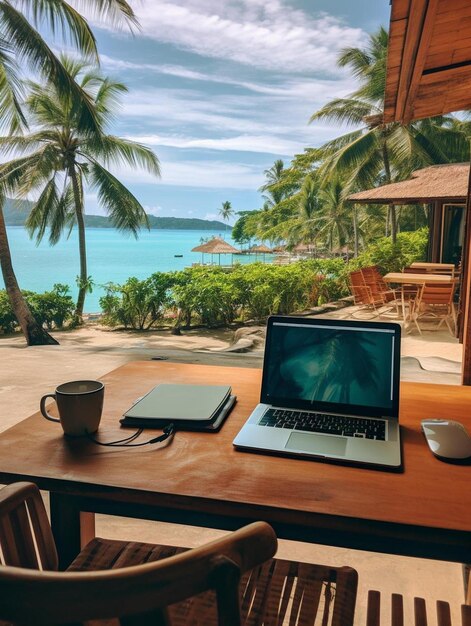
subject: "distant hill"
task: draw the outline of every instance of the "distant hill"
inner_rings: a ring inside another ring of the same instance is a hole
[[[205,220],[197,218],[157,217],[152,215],[148,215],[151,230],[152,229],[168,229],[191,230],[212,230],[221,232],[227,230],[228,226],[222,222],[215,220]],[[4,211],[5,223],[10,226],[23,226],[32,208],[33,202],[26,200],[14,201],[7,198],[5,202]],[[96,215],[85,215],[85,222],[86,226],[98,228],[113,228],[113,225],[108,217]]]

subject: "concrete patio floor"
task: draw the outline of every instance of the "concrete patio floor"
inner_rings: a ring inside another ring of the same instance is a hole
[[[58,383],[79,378],[97,378],[127,361],[162,357],[177,361],[228,366],[261,367],[261,349],[246,353],[220,352],[229,345],[233,332],[225,330],[216,331],[200,330],[183,333],[181,337],[175,337],[166,331],[153,333],[110,332],[91,327],[86,327],[78,331],[54,333],[62,345],[26,348],[21,337],[0,339],[0,398],[1,404],[0,431],[4,430],[36,411],[41,395],[53,390]],[[454,619],[459,620],[459,605],[464,601],[462,571],[460,564],[448,563],[349,550],[289,541],[280,541],[279,553],[281,557],[335,565],[350,565],[358,569],[360,581],[357,624],[365,624],[366,591],[373,588],[381,590],[385,595],[382,609],[385,624],[389,622],[390,592],[404,593],[406,601],[406,623],[411,623],[413,608],[411,602],[412,596],[420,596],[432,601],[439,599],[448,600],[452,606]],[[459,363],[461,359],[461,347],[445,329],[420,335],[404,335],[402,356],[418,359],[421,366],[412,369],[412,376],[419,380],[439,380],[459,384]],[[222,534],[221,531],[168,524],[97,516],[97,534],[107,537],[192,546],[199,545]],[[328,316],[340,318],[349,313],[344,309]],[[433,608],[430,623],[435,624]]]

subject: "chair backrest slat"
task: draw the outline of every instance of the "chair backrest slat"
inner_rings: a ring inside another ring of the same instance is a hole
[[[438,626],[452,626],[450,606],[448,602],[441,601],[437,601],[437,622]]]
[[[471,626],[471,605],[467,604],[468,605],[462,605],[461,608],[461,614],[462,626]]]
[[[393,593],[391,596],[391,626],[404,626],[404,618],[403,597],[401,594]]]
[[[0,489],[0,545],[5,565],[35,569],[57,570],[57,552],[44,505],[39,490],[33,483],[17,483]]]

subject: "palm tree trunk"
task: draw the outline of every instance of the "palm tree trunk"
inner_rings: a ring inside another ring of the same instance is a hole
[[[12,265],[11,256],[2,207],[0,207],[0,261],[4,282],[11,306],[27,342],[28,345],[58,345],[58,342],[37,323],[30,310],[20,291]]]
[[[75,209],[78,231],[80,264],[79,285],[79,289],[76,306],[75,315],[75,320],[77,324],[81,324],[83,320],[83,311],[87,287],[88,278],[85,233],[85,227],[83,211],[83,197],[82,190],[80,185],[74,168],[70,167],[69,173],[72,183],[75,205]]]
[[[389,204],[389,213],[391,225],[391,235],[392,243],[395,244],[397,239],[397,227],[396,208],[394,204]],[[383,158],[386,182],[387,184],[391,183],[391,174],[389,156],[387,148],[386,138],[385,140],[384,138],[382,146]]]

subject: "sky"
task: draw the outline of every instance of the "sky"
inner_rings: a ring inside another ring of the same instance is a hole
[[[351,93],[356,85],[349,73],[336,67],[336,59],[343,46],[364,46],[368,34],[389,23],[389,0],[179,0],[130,0],[142,27],[132,35],[126,30],[116,31],[103,24],[92,22],[97,39],[104,73],[126,84],[128,89],[109,131],[152,147],[160,160],[162,176],[159,181],[145,172],[124,169],[113,170],[136,196],[149,213],[159,216],[195,217],[217,220],[222,201],[230,201],[235,211],[258,209],[263,204],[259,190],[264,181],[264,171],[280,158],[288,165],[293,155],[310,146],[317,146],[346,130],[325,122],[308,125],[309,116],[327,101]],[[86,193],[86,213],[103,214],[94,195]]]

